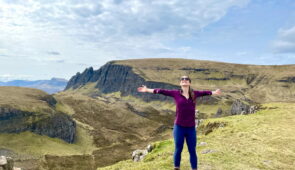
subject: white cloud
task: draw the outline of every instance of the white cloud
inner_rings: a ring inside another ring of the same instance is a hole
[[[274,52],[277,53],[295,53],[295,26],[292,27],[288,29],[280,29],[278,33],[278,38],[273,44]]]
[[[5,82],[13,80],[28,80],[32,78],[34,78],[30,75],[23,75],[19,74],[17,75],[7,74],[3,74],[5,75],[0,75],[0,81]]]
[[[44,0],[12,1],[8,0],[6,1],[0,1],[0,48],[4,51],[6,56],[16,58],[20,61],[25,58],[35,62],[51,64],[55,62],[72,64],[76,63],[93,64],[103,64],[107,61],[119,58],[158,57],[180,57],[191,53],[191,47],[176,46],[170,45],[183,39],[193,36],[210,24],[217,21],[223,17],[230,8],[235,7],[241,7],[246,6],[249,0],[225,0],[221,1],[207,0],[153,0],[149,1],[139,0],[54,0],[50,1]],[[60,55],[48,55],[48,52],[55,52]],[[73,76],[77,70],[72,70]]]

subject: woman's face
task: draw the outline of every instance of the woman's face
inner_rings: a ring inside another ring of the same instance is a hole
[[[191,82],[190,84],[190,78],[187,76],[182,76],[180,80],[180,86],[190,86]]]

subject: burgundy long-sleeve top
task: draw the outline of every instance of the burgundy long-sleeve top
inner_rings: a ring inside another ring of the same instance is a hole
[[[161,94],[167,96],[173,97],[176,104],[176,117],[174,123],[174,124],[186,127],[194,127],[195,125],[195,109],[196,105],[193,100],[192,98],[187,99],[186,97],[182,95],[180,90],[174,90],[158,89],[154,89],[153,93],[157,94]],[[209,95],[213,95],[211,91],[193,91],[195,95],[196,99],[198,97]]]

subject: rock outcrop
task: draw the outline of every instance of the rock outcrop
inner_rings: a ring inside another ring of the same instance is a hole
[[[70,88],[76,89],[77,88],[84,85],[89,82],[94,82],[98,80],[95,78],[97,74],[100,74],[96,71],[94,71],[92,67],[89,68],[87,68],[83,73],[79,73],[79,72],[69,80],[67,85],[65,89],[66,90]]]
[[[71,117],[63,113],[40,113],[24,111],[19,110],[11,108],[4,107],[0,107],[0,133],[18,133],[26,131],[30,131],[41,135],[45,135],[51,137],[59,138],[65,141],[70,143],[74,142],[76,125],[74,121],[73,121]]]
[[[256,112],[258,108],[256,107],[258,106],[253,105],[251,106],[245,103],[238,99],[234,101],[231,107],[230,114],[231,112],[231,116],[232,115],[247,114],[254,113]]]
[[[165,96],[159,95],[147,94],[143,95],[137,92],[137,88],[142,85],[146,85],[150,88],[152,88],[178,89],[180,87],[170,84],[150,81],[146,81],[141,77],[133,72],[131,67],[122,65],[113,64],[110,62],[94,72],[92,67],[87,69],[82,73],[78,73],[70,79],[68,84],[65,90],[72,88],[75,89],[80,87],[90,82],[96,82],[96,88],[98,88],[100,92],[105,93],[121,92],[121,95],[124,96],[131,95],[136,97],[141,98],[146,101],[157,100],[170,100],[172,99]]]
[[[138,149],[132,152],[132,159],[135,163],[136,162],[143,160],[146,155],[153,150],[154,146],[153,148],[153,145],[149,144],[146,148],[147,149],[142,150]]]
[[[234,101],[234,102],[231,107],[231,111],[230,111],[232,115],[245,114],[249,112],[249,110],[250,106],[244,103],[239,100],[238,100]]]

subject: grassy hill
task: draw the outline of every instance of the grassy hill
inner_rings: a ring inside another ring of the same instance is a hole
[[[114,80],[121,70],[114,70],[110,71],[106,69],[99,74],[93,75],[87,73],[88,77],[83,74],[77,74],[83,85],[75,89],[70,89],[53,95],[49,95],[43,91],[29,88],[1,87],[0,92],[0,111],[7,107],[26,112],[33,112],[37,115],[49,116],[58,112],[69,115],[76,122],[76,138],[72,145],[61,140],[28,132],[13,134],[0,133],[0,150],[7,149],[15,153],[19,167],[30,168],[31,161],[35,161],[36,167],[41,163],[43,169],[80,169],[87,168],[88,162],[93,168],[108,166],[123,160],[129,159],[132,151],[144,147],[151,142],[155,142],[156,148],[143,162],[134,163],[129,160],[118,163],[104,169],[172,169],[173,143],[171,133],[175,111],[175,106],[172,100],[163,102],[158,100],[147,102],[142,98],[117,91],[109,93],[102,93],[95,82],[88,81],[88,78],[105,77]],[[192,87],[199,90],[213,90],[220,87],[224,93],[221,97],[214,98],[216,103],[205,102],[198,105],[198,109],[202,114],[201,118],[212,118],[218,109],[229,110],[233,100],[239,98],[247,98],[260,103],[271,101],[276,103],[264,104],[264,109],[252,115],[236,116],[206,120],[199,129],[198,142],[207,142],[207,146],[198,146],[200,167],[204,169],[288,169],[294,162],[294,148],[294,136],[292,136],[294,117],[295,105],[287,102],[295,102],[295,84],[293,80],[295,70],[295,65],[281,66],[265,66],[245,65],[204,61],[177,59],[146,59],[142,60],[134,60],[114,61],[109,63],[116,65],[123,65],[132,67],[132,71],[147,81],[162,82],[178,86],[180,75],[189,75],[193,81]],[[182,167],[189,169],[188,154],[186,150],[183,156]],[[128,82],[135,83],[131,76],[126,79],[120,77],[123,83]],[[208,148],[216,152],[204,154],[199,153]],[[30,119],[25,123],[33,123],[38,119]],[[132,86],[126,86],[129,90],[136,88]],[[281,100],[286,103],[277,103]],[[129,71],[122,75],[128,75]],[[116,86],[123,86],[121,83]]]
[[[142,59],[126,60],[114,61],[113,64],[131,66],[133,71],[148,81],[155,81],[168,83],[176,85],[179,85],[179,77],[183,75],[189,75],[192,80],[192,87],[196,89],[208,89],[212,90],[218,88],[222,89],[227,94],[234,97],[246,97],[256,102],[260,103],[280,101],[294,101],[295,89],[295,84],[293,81],[295,70],[295,65],[251,65],[217,62],[200,60],[174,59],[162,58],[164,59]],[[239,90],[239,94],[235,92]]]
[[[248,169],[281,169],[290,170],[294,168],[295,160],[295,137],[294,133],[295,127],[295,103],[271,103],[263,105],[263,109],[254,114],[248,115],[243,115],[211,119],[207,119],[198,129],[198,144],[205,141],[207,144],[203,146],[197,146],[198,157],[199,161],[199,169],[233,170]],[[118,169],[123,170],[150,170],[173,169],[173,161],[172,159],[174,147],[172,139],[153,143],[156,147],[152,152],[148,154],[142,162],[123,161],[108,167],[97,169],[104,170],[114,170]],[[182,155],[181,167],[185,170],[190,168],[188,152],[185,146]],[[209,128],[213,131],[209,134],[205,135]],[[205,154],[201,153],[209,150],[213,151]]]
[[[52,108],[48,102],[52,99],[52,96],[48,95],[46,92],[32,88],[15,87],[9,86],[2,86],[4,87],[0,87],[0,107],[9,107],[20,110],[24,111],[33,112],[43,112],[41,111],[49,112],[53,112]]]
[[[71,78],[67,91],[72,91],[93,97],[95,96],[106,97],[108,94],[129,102],[132,97],[143,99],[145,101],[149,100],[158,109],[163,110],[171,108],[171,111],[176,110],[172,107],[161,107],[168,106],[167,103],[158,105],[153,103],[157,99],[151,100],[152,96],[139,94],[134,90],[143,83],[149,84],[154,88],[158,87],[163,88],[163,84],[175,88],[179,88],[179,77],[183,75],[189,75],[192,80],[192,87],[197,90],[210,90],[221,89],[223,93],[223,97],[211,97],[212,100],[205,104],[211,104],[209,107],[204,106],[205,115],[209,117],[215,114],[219,107],[228,114],[231,105],[237,98],[243,101],[252,103],[281,102],[295,102],[295,65],[250,65],[227,63],[200,60],[174,59],[165,58],[161,59],[147,59],[119,60],[109,62],[96,71],[92,68],[88,68],[82,73],[77,74]],[[213,105],[218,106],[213,109]]]
[[[72,144],[67,143],[60,137],[53,138],[49,137],[52,133],[51,132],[61,136],[69,132],[71,130],[66,128],[69,120],[59,119],[55,116],[62,114],[67,116],[64,111],[60,109],[58,101],[52,96],[43,91],[31,88],[15,87],[10,87],[0,87],[0,153],[6,155],[11,156],[15,159],[16,165],[25,169],[31,169],[38,168],[38,163],[40,158],[47,154],[63,156],[66,155],[74,155],[91,154],[96,147],[93,144],[93,140],[87,128],[78,124],[74,130],[75,136],[75,142]]]

